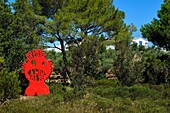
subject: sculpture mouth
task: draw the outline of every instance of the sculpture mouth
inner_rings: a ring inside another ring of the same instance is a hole
[[[29,78],[33,81],[44,81],[45,79],[46,74],[44,70],[41,70],[36,68],[36,69],[29,70],[28,72]]]

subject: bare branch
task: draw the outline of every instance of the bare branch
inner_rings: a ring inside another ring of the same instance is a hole
[[[54,43],[54,48],[56,48],[62,51],[62,49],[56,46],[54,42],[53,45]]]
[[[62,50],[62,49],[58,47],[53,43],[54,45],[54,47],[48,46],[47,47],[51,48],[55,48],[60,50],[61,52]]]

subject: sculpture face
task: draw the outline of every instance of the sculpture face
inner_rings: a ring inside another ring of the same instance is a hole
[[[29,52],[26,55],[26,59],[27,61],[23,63],[22,67],[23,69],[23,73],[25,73],[26,78],[29,80],[30,84],[26,90],[25,95],[31,96],[36,95],[42,95],[43,91],[43,90],[47,90],[48,90],[46,93],[46,91],[44,91],[44,95],[45,94],[49,93],[49,90],[48,86],[46,86],[44,82],[49,76],[53,68],[53,65],[51,60],[46,60],[46,55],[43,50],[33,50]],[[39,94],[40,91],[38,90],[41,90],[41,94]],[[32,93],[29,92],[31,91]]]

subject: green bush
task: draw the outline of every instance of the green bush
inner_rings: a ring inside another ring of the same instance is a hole
[[[97,95],[96,102],[96,106],[99,111],[105,111],[110,108],[112,107],[112,105],[113,101],[111,99],[105,98],[98,96]]]
[[[170,86],[156,85],[149,85],[151,84],[139,85],[141,84],[130,86],[130,87],[118,85],[116,82],[110,80],[100,80],[95,83],[94,87],[86,87],[86,90],[81,87],[77,87],[71,88],[64,86],[61,84],[50,84],[50,86],[51,94],[45,96],[31,97],[33,98],[28,97],[26,100],[16,99],[12,99],[3,104],[0,105],[0,112],[4,113],[8,112],[9,113],[16,113],[20,112],[29,113],[38,113],[36,112],[45,113],[54,113],[58,112],[65,113],[79,113],[86,112],[90,113],[97,112],[123,113],[121,112],[132,113],[168,113],[170,109],[170,102],[169,98],[166,98],[168,91],[166,91],[169,87]],[[108,81],[108,85],[107,82]]]
[[[98,86],[107,87],[118,87],[120,84],[121,83],[117,80],[110,80],[106,79],[102,79],[100,80],[96,80],[94,86],[95,87],[100,87]]]
[[[67,102],[72,101],[74,101],[78,99],[83,99],[86,94],[86,90],[84,88],[80,87],[74,87],[74,89],[70,90],[66,90],[66,91],[63,96],[64,96],[64,100]]]
[[[154,99],[161,98],[160,91],[159,93],[154,89],[149,88],[148,86],[140,85],[135,85],[133,86],[132,86],[128,88],[129,92],[129,96],[132,100],[136,100],[144,98],[150,98]]]
[[[157,104],[157,102],[155,102],[155,101],[148,98],[145,98],[141,99],[141,100],[137,102],[136,100],[134,103],[135,104],[136,104],[137,111],[143,113],[164,113],[168,112],[167,109],[169,107],[167,107]],[[159,99],[156,101],[161,101]]]
[[[19,93],[20,95],[21,90],[20,85],[20,81],[18,79],[18,74],[17,76],[15,72],[10,72],[4,67],[3,66],[4,61],[3,60],[0,56],[0,66],[1,64],[0,71],[0,102],[2,102],[6,100],[7,99],[15,98],[18,97]]]
[[[170,85],[169,84],[165,85],[167,84],[155,85],[150,85],[150,84],[147,86],[151,89],[154,89],[157,93],[155,94],[158,94],[158,92],[161,97],[161,99],[170,99],[170,92],[169,94],[170,90]]]
[[[57,95],[58,95],[61,99],[62,97],[65,102],[69,101],[73,101],[74,100],[83,98],[86,93],[85,89],[81,88],[83,87],[79,87],[75,86],[74,88],[60,84],[61,83],[56,83],[58,84],[51,84],[49,85],[50,89],[50,92],[52,96]]]
[[[141,56],[141,60],[142,62],[140,63],[144,64],[145,68],[145,69],[142,74],[143,83],[158,84],[167,84],[169,80],[169,73],[170,75],[169,71],[170,67],[169,62],[170,61],[169,58],[170,58],[169,53],[163,51],[159,48],[153,47],[152,48],[142,49],[144,50],[139,50],[140,54],[141,52],[140,58]]]
[[[77,47],[78,46],[73,46],[70,48],[71,60],[71,66],[72,74],[71,72],[72,85],[74,86],[78,85],[79,86],[89,86],[91,85],[93,81],[90,80],[95,79],[96,79],[98,74],[98,72],[97,68],[99,68],[99,58],[98,54],[99,44],[100,44],[97,38],[93,37],[87,37],[82,44]]]
[[[118,50],[117,52],[117,58],[113,64],[114,64],[113,70],[117,77],[121,82],[124,85],[130,86],[138,83],[142,83],[159,84],[169,84],[170,78],[170,72],[169,74],[170,66],[169,62],[170,60],[170,56],[168,52],[161,51],[159,48],[155,48],[155,47],[150,48],[138,47],[133,45],[129,47],[124,54],[125,55],[120,55]]]
[[[97,95],[100,95],[102,97],[113,99],[117,97],[118,96],[123,97],[129,94],[127,88],[128,87],[124,87],[120,86],[120,82],[117,80],[110,80],[105,79],[97,81],[96,82],[93,88],[92,87],[90,91]]]
[[[120,85],[120,83],[116,80],[101,80],[97,81],[93,87],[94,88],[89,88],[88,91],[94,93],[92,94],[100,95],[102,97],[113,99],[117,98],[115,97],[127,98],[131,98],[133,100],[139,100],[146,97],[154,100],[158,98],[162,98],[166,99],[170,97],[168,92],[170,91],[170,87],[165,86],[161,85],[157,85],[141,84],[136,84],[132,86],[128,87],[129,86],[124,86]]]
[[[55,94],[62,94],[60,95],[64,94],[65,90],[65,87],[60,83],[54,84],[56,83],[51,83],[49,84],[50,92],[50,93]]]
[[[106,50],[101,50],[99,54],[100,62],[99,61],[100,65],[100,68],[102,73],[105,74],[108,70],[113,68],[113,64],[115,61],[117,56],[116,55],[116,51],[112,49],[104,49]],[[100,48],[102,48],[101,46]]]

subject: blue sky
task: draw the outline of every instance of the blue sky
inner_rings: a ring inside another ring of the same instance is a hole
[[[120,10],[125,12],[125,20],[124,20],[126,24],[130,24],[132,23],[136,26],[137,30],[137,31],[133,33],[133,36],[136,37],[140,37],[142,36],[140,30],[141,26],[147,23],[150,23],[151,22],[153,18],[157,18],[157,9],[158,11],[161,7],[162,2],[163,4],[163,0],[114,0],[114,3],[113,4]],[[9,0],[11,2],[15,0]]]
[[[135,37],[140,37],[142,36],[140,30],[141,26],[147,23],[149,23],[154,19],[152,18],[157,18],[157,10],[160,10],[161,6],[161,5],[163,2],[163,0],[114,0],[114,3],[113,4],[120,10],[125,12],[125,22],[126,24],[130,24],[132,23],[136,26],[137,30],[133,35]]]

